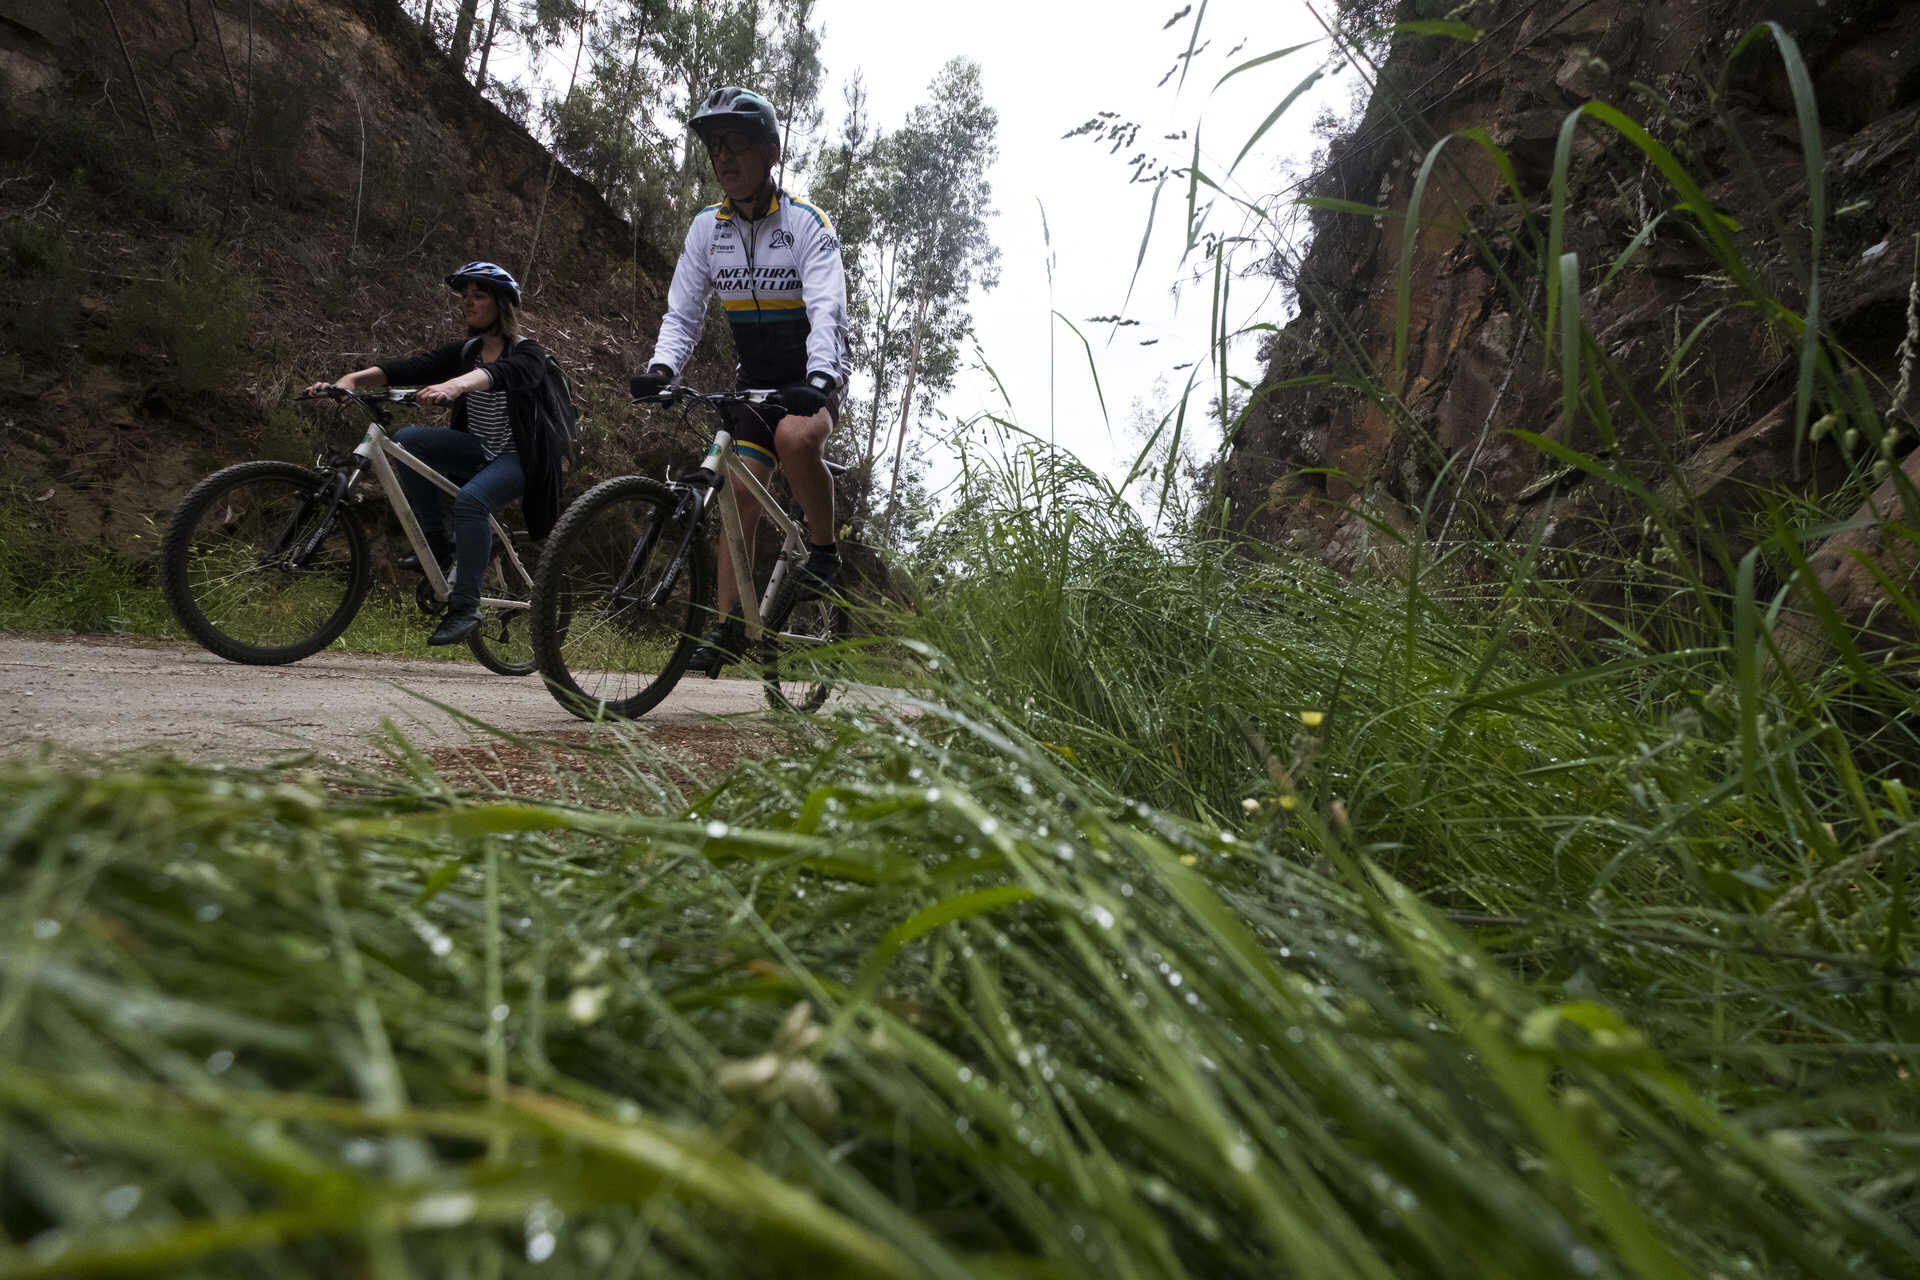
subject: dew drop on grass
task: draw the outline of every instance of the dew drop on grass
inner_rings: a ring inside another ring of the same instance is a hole
[[[68,1238],[56,1228],[38,1233],[28,1241],[27,1250],[33,1261],[43,1265],[50,1264],[65,1254],[69,1246]]]
[[[551,1231],[543,1231],[530,1237],[527,1242],[526,1255],[530,1262],[543,1263],[553,1255],[557,1246],[557,1239]]]
[[[1096,924],[1103,929],[1111,929],[1115,923],[1115,918],[1109,910],[1102,906],[1095,905],[1089,912],[1090,922]]]
[[[206,1067],[210,1074],[219,1075],[231,1068],[235,1060],[233,1051],[222,1049],[211,1054],[206,1061]]]
[[[102,1212],[111,1220],[118,1221],[126,1219],[137,1207],[142,1197],[143,1191],[139,1186],[131,1184],[123,1184],[110,1189],[102,1194],[100,1202]]]
[[[58,921],[48,918],[42,918],[35,921],[33,931],[35,938],[41,940],[49,940],[59,935],[62,927]]]
[[[963,1084],[967,1083],[972,1079],[973,1074],[970,1068],[963,1066],[957,1070],[957,1080]]]
[[[509,1006],[505,1003],[501,1003],[494,1006],[490,1011],[490,1016],[493,1022],[506,1022],[510,1012]]]
[[[429,945],[430,950],[436,957],[444,957],[452,951],[452,942],[444,933],[434,935]]]
[[[379,1148],[377,1143],[367,1138],[355,1138],[346,1143],[342,1150],[343,1159],[350,1165],[358,1167],[370,1166],[379,1159]]]
[[[477,1208],[477,1198],[470,1192],[432,1194],[422,1197],[414,1203],[408,1215],[409,1224],[422,1227],[457,1227],[471,1220]]]
[[[724,822],[717,820],[712,820],[706,826],[705,831],[708,838],[719,839],[726,837],[729,833],[728,825]]]
[[[196,921],[203,923],[210,923],[218,919],[222,912],[220,905],[216,903],[204,903],[194,911]]]
[[[1244,1143],[1233,1143],[1226,1152],[1230,1165],[1237,1171],[1243,1173],[1251,1172],[1255,1166],[1255,1156],[1253,1151]]]

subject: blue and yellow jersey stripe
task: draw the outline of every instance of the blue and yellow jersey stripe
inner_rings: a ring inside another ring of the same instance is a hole
[[[804,211],[815,219],[819,226],[831,234],[832,228],[824,212],[807,202],[788,196],[788,203],[793,207]]]

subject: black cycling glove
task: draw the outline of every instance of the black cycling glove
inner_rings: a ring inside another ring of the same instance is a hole
[[[673,377],[673,371],[665,365],[655,364],[645,373],[633,375],[628,379],[631,396],[636,399],[651,398],[656,396],[670,385]]]
[[[806,382],[785,387],[780,392],[782,402],[790,415],[809,417],[817,413],[827,405],[830,394],[836,385],[834,379],[826,374],[817,372],[810,375]]]

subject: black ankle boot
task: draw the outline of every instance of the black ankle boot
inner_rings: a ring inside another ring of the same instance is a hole
[[[717,678],[724,666],[741,660],[741,655],[745,646],[744,619],[736,615],[729,617],[710,631],[689,659],[688,670],[706,675],[710,678]]]
[[[482,625],[483,620],[478,610],[472,607],[451,608],[427,640],[428,646],[445,646],[463,642]]]

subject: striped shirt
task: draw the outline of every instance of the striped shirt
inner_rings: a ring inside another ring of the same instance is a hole
[[[470,391],[466,396],[467,404],[466,416],[468,430],[481,444],[488,461],[515,450],[508,411],[507,395],[503,390]]]

